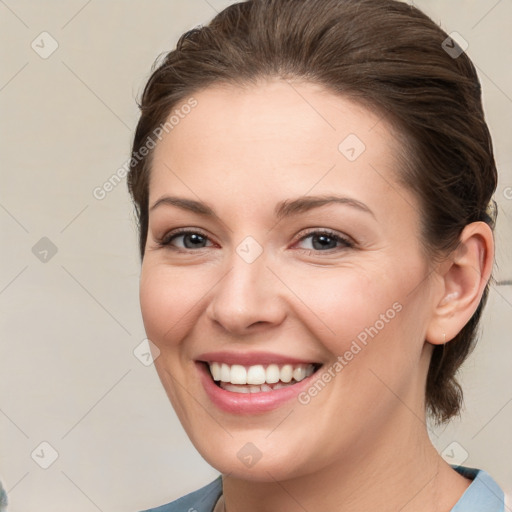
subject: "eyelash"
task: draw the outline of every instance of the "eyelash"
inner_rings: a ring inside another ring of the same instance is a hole
[[[334,239],[337,243],[341,243],[343,247],[325,250],[326,251],[311,249],[296,249],[308,255],[322,253],[326,253],[330,254],[334,251],[353,248],[355,244],[349,239],[339,235],[334,232],[327,229],[321,229],[319,230],[312,230],[298,239],[295,243],[301,242],[306,239],[314,235],[321,236],[328,236],[329,238]],[[158,247],[166,247],[174,251],[181,253],[186,253],[197,252],[201,249],[205,249],[205,246],[198,249],[189,249],[177,248],[169,244],[177,237],[189,234],[197,234],[209,240],[208,236],[199,230],[183,229],[178,229],[178,230],[168,233],[160,239],[156,240]]]

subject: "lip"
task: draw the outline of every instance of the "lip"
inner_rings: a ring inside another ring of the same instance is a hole
[[[234,414],[245,414],[249,415],[254,414],[264,413],[278,408],[291,400],[296,399],[299,394],[310,386],[312,379],[317,377],[316,372],[297,383],[274,391],[255,393],[238,393],[225,390],[220,387],[216,384],[211,376],[208,366],[204,361],[196,361],[196,366],[199,372],[201,381],[207,395],[212,403],[222,411]],[[268,364],[259,359],[259,364]],[[287,363],[295,360],[286,359]],[[237,358],[238,363],[241,358]],[[277,362],[275,358],[272,362]]]
[[[216,351],[202,354],[196,358],[197,361],[210,363],[213,362],[225,363],[229,365],[237,364],[245,366],[250,366],[259,364],[266,365],[274,363],[277,364],[316,364],[316,361],[295,358],[283,355],[270,353],[271,352],[255,352],[251,353],[245,352],[238,353],[225,351]]]

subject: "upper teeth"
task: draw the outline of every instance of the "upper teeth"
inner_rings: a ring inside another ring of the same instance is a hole
[[[297,365],[287,364],[280,366],[276,364],[271,364],[265,367],[264,365],[255,365],[246,367],[238,364],[230,365],[224,363],[212,362],[209,367],[214,380],[234,384],[241,384],[260,385],[265,383],[272,384],[279,382],[289,383],[293,379],[296,381],[300,381],[309,376],[314,372],[314,364],[303,364]]]

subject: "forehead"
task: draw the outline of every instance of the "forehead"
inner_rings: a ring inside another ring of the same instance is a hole
[[[389,143],[392,139],[390,129],[381,116],[347,98],[331,92],[320,85],[307,82],[295,82],[275,79],[263,81],[256,85],[240,87],[225,84],[211,86],[192,95],[197,105],[192,109],[188,108],[185,114],[177,116],[190,100],[189,98],[176,105],[171,113],[172,136],[166,137],[158,152],[167,149],[179,150],[183,143],[196,143],[194,155],[188,155],[189,160],[212,150],[211,144],[220,149],[228,146],[232,151],[218,156],[228,157],[238,144],[250,144],[256,153],[263,144],[266,148],[280,147],[284,150],[293,148],[298,158],[316,145],[318,149],[335,149],[334,156],[338,156],[338,143],[351,134],[363,141],[367,149],[382,150],[382,143]],[[287,153],[287,160],[292,155]]]
[[[371,202],[390,194],[407,195],[396,182],[397,152],[401,150],[387,122],[376,113],[316,84],[272,79],[246,88],[231,86],[213,86],[194,94],[195,107],[187,111],[155,147],[150,187],[150,203],[163,193],[170,192],[201,197],[211,196],[214,190],[220,201],[235,201],[256,204],[280,198],[284,195],[295,196],[311,193],[319,194],[337,191],[353,195]],[[172,111],[180,110],[179,104]]]

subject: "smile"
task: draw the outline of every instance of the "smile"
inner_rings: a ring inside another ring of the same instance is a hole
[[[317,365],[313,364],[272,364],[264,365],[260,364],[249,366],[234,364],[230,365],[225,363],[216,362],[212,362],[208,364],[211,376],[218,386],[227,391],[238,393],[255,393],[270,392],[293,385],[312,375],[315,371]]]
[[[198,374],[207,398],[214,406],[225,412],[238,415],[243,414],[253,415],[269,412],[296,400],[298,395],[310,386],[312,379],[317,378],[317,373],[324,364],[283,355],[259,352],[255,353],[218,351],[201,354],[195,361]]]

